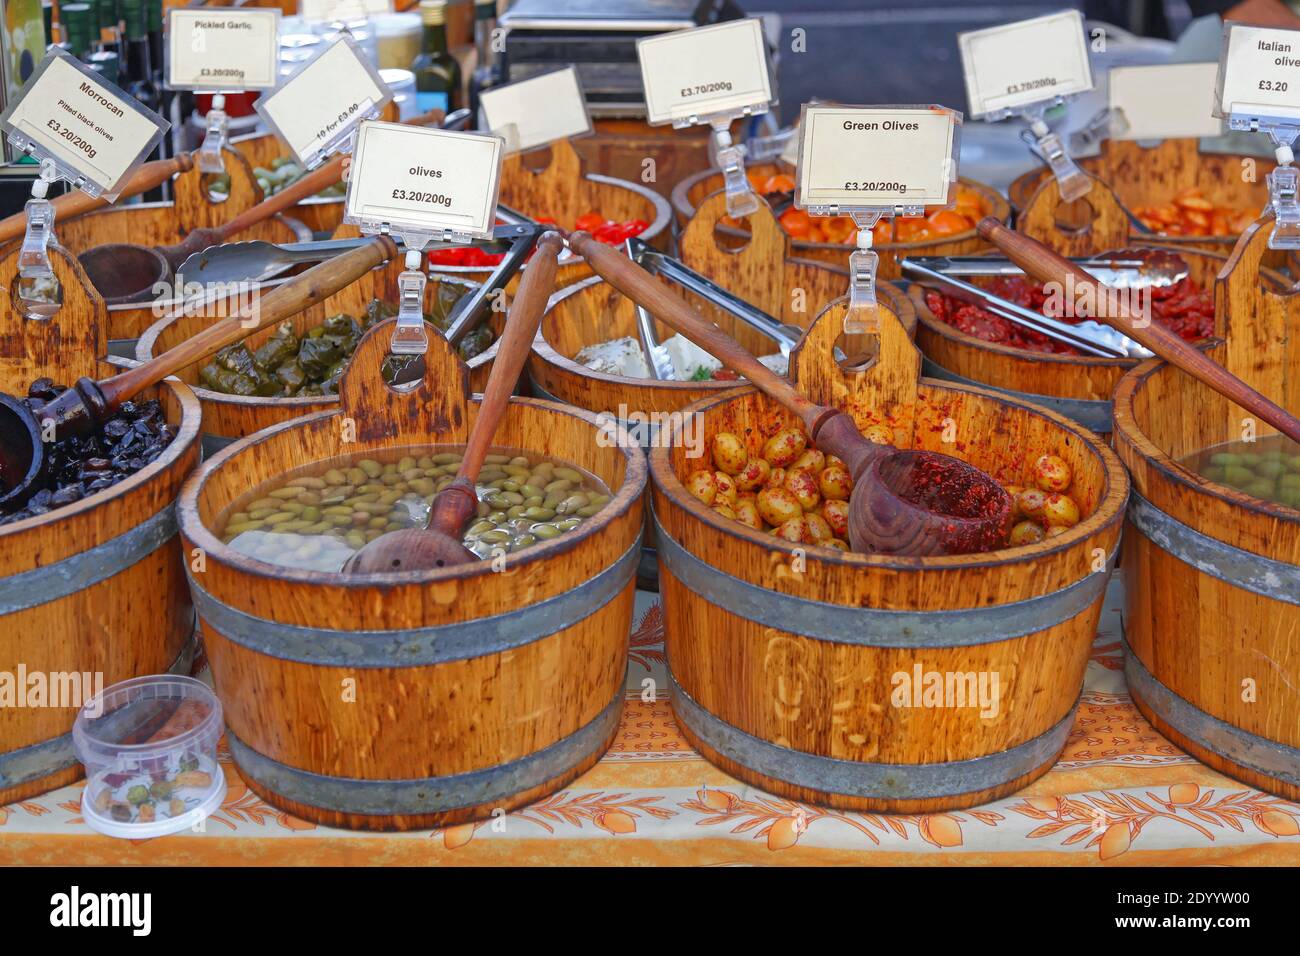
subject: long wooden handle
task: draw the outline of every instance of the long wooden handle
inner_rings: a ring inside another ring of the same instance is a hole
[[[106,403],[111,411],[140,391],[198,360],[325,299],[397,254],[396,244],[387,236],[376,236],[353,250],[321,263],[259,298],[252,306],[217,322],[159,356],[99,383]]]
[[[1294,441],[1300,442],[1300,420],[1188,344],[1180,337],[1149,318],[1134,315],[1121,297],[1107,294],[1107,290],[1083,269],[1035,240],[1009,229],[992,217],[985,217],[978,225],[979,234],[1000,249],[1027,274],[1044,283],[1053,282],[1064,288],[1087,289],[1097,305],[1091,318],[1106,323],[1273,426]]]
[[[712,355],[725,365],[742,375],[766,394],[800,417],[811,434],[815,434],[819,424],[825,417],[826,409],[811,402],[792,387],[789,382],[766,367],[731,338],[672,293],[646,271],[613,248],[580,231],[568,236],[569,246],[584,258],[594,271],[621,293],[647,309],[650,313]]]
[[[534,342],[547,304],[554,289],[558,258],[563,242],[557,232],[547,232],[540,238],[509,309],[504,330],[499,342],[474,428],[467,445],[457,477],[475,481],[493,440],[498,424],[508,405],[510,397]]]
[[[159,186],[177,173],[188,171],[194,165],[191,153],[182,153],[175,157],[148,162],[137,168],[118,195],[118,199],[134,196]],[[92,197],[78,188],[50,200],[55,209],[55,223],[65,221],[110,205],[106,199]],[[26,225],[26,212],[20,212],[0,220],[0,244],[24,236]]]

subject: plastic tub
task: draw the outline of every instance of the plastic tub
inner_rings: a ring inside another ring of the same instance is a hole
[[[187,676],[149,675],[114,684],[86,703],[78,714],[72,731],[77,758],[85,765],[87,781],[82,797],[82,811],[89,826],[110,836],[134,839],[157,837],[192,827],[220,806],[228,788],[216,758],[217,744],[223,730],[222,704],[205,684]]]

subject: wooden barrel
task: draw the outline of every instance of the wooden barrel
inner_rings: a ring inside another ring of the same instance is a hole
[[[684,445],[680,428],[650,453],[670,687],[678,726],[707,759],[746,782],[785,797],[857,810],[928,813],[985,803],[1027,785],[1053,765],[1069,734],[1121,529],[1128,480],[1117,458],[1096,436],[1056,413],[985,390],[919,379],[920,356],[889,314],[882,318],[879,363],[866,373],[845,374],[829,357],[841,327],[842,309],[818,318],[795,355],[794,376],[810,399],[846,410],[861,428],[881,424],[893,429],[897,446],[937,450],[969,460],[1008,484],[1028,485],[1036,456],[1051,453],[1068,461],[1083,520],[1062,534],[1032,546],[984,554],[922,558],[847,553],[812,545],[794,545],[721,516],[687,492],[689,473],[712,466],[712,437],[723,431],[741,437],[752,455],[780,428],[799,427],[800,420],[750,388],[713,396],[683,410],[698,422],[700,457]],[[939,675],[940,700],[919,693]]]
[[[885,279],[896,279],[901,275],[899,260],[908,256],[929,256],[969,254],[987,250],[990,246],[972,229],[943,239],[914,242],[874,243],[873,250],[879,254],[879,276]],[[685,177],[672,190],[672,204],[679,223],[684,225],[691,218],[706,197],[724,191],[722,172],[717,167]],[[804,258],[847,266],[848,258],[854,247],[850,244],[829,243],[794,240],[791,246],[794,254]],[[984,213],[1005,222],[1010,217],[1010,205],[994,188],[962,177],[960,183],[979,195]],[[780,161],[747,165],[748,173],[765,177],[782,173],[793,176],[794,168]],[[722,224],[718,226],[719,233],[737,241],[746,240],[747,234],[733,226]]]
[[[1136,359],[1039,353],[978,339],[936,318],[925,302],[925,290],[914,284],[908,292],[918,315],[917,342],[926,358],[925,374],[960,383],[983,385],[1055,410],[1099,433],[1109,433],[1112,416],[1111,396],[1121,377],[1140,362]],[[1017,229],[1069,257],[1122,249],[1129,242],[1129,218],[1105,183],[1094,179],[1092,189],[1083,200],[1095,211],[1090,226],[1078,232],[1060,229],[1054,214],[1061,201],[1055,179],[1046,179],[1018,221]],[[1191,279],[1203,289],[1211,289],[1228,256],[1195,248],[1169,248],[1182,257],[1189,267]],[[1284,276],[1270,270],[1264,272],[1264,279],[1279,290],[1288,284]],[[1215,335],[1222,334],[1223,314],[1216,317]]]
[[[550,217],[565,229],[572,229],[578,217],[588,212],[598,212],[615,221],[642,220],[649,224],[639,237],[656,247],[665,248],[670,238],[671,211],[668,202],[651,189],[638,183],[584,171],[577,154],[567,139],[550,144],[548,165],[537,168],[544,150],[508,156],[504,159],[500,176],[499,201],[511,209],[532,217]],[[557,270],[556,286],[562,287],[591,276],[592,272],[583,259],[566,251]],[[438,270],[482,282],[492,272],[491,268],[434,265]],[[336,230],[335,236],[351,237],[353,227],[345,225]],[[507,288],[512,294],[519,281],[517,277]]]
[[[1153,359],[1124,376],[1115,394],[1115,447],[1133,477],[1123,564],[1127,607],[1123,618],[1128,686],[1140,710],[1164,736],[1211,767],[1291,801],[1300,800],[1300,525],[1300,511],[1255,498],[1195,474],[1179,462],[1209,446],[1241,439],[1247,412],[1172,366]],[[1261,289],[1256,276],[1267,251],[1268,222],[1258,223],[1243,233],[1224,275],[1222,295],[1227,304],[1227,340],[1208,350],[1211,357],[1295,414],[1300,406],[1300,296]],[[1259,438],[1275,431],[1258,421]]]
[[[0,671],[22,686],[22,675],[44,675],[47,691],[79,689],[79,698],[26,706],[11,700],[0,706],[0,806],[66,785],[82,775],[70,732],[81,703],[104,687],[137,676],[166,672],[188,674],[193,654],[193,609],[184,577],[173,500],[198,458],[199,404],[187,386],[171,378],[144,393],[142,400],[158,398],[177,435],[158,459],[124,481],[47,514],[0,526]],[[105,308],[72,255],[53,245],[49,256],[65,297],[58,313],[48,321],[26,319],[7,302],[4,308],[5,335],[0,337],[0,391],[24,397],[31,382],[44,375],[69,386],[82,376],[105,377],[121,370],[103,361]],[[0,260],[0,274],[12,289],[17,275],[16,250]]]
[[[190,580],[216,690],[223,703],[231,754],[253,791],[280,808],[322,824],[370,829],[415,829],[479,819],[529,803],[563,786],[600,758],[617,732],[622,703],[647,468],[642,454],[622,436],[601,442],[602,429],[590,413],[529,399],[513,399],[495,437],[500,447],[536,451],[567,460],[602,479],[614,496],[606,508],[571,532],[511,556],[503,567],[490,560],[436,571],[357,576],[292,570],[259,562],[228,547],[209,529],[220,514],[267,480],[283,478],[310,462],[465,442],[477,415],[466,369],[432,330],[424,381],[400,393],[383,384],[380,373],[393,323],[389,321],[368,332],[345,374],[338,408],[274,426],[224,449],[195,472],[182,491],[178,518],[187,547],[203,548],[207,566]]]
[[[1270,203],[1266,178],[1276,164],[1271,158],[1202,152],[1197,139],[1175,138],[1148,147],[1134,141],[1103,140],[1098,156],[1076,159],[1081,168],[1109,185],[1126,210],[1169,203],[1182,191],[1196,187],[1213,203],[1245,210],[1265,210]],[[1200,250],[1228,255],[1239,235],[1179,236],[1153,232],[1134,219],[1130,221],[1129,241],[1143,245],[1153,243],[1185,251]],[[1008,189],[1012,210],[1019,216],[1035,192],[1051,174],[1047,167],[1038,167],[1019,176]],[[1057,213],[1063,223],[1076,226],[1086,225],[1086,214],[1081,218],[1082,208],[1066,204]],[[1277,269],[1287,266],[1285,252],[1270,250],[1264,263]]]
[[[337,409],[338,395],[274,397],[230,395],[201,386],[199,373],[209,360],[205,358],[182,369],[176,376],[192,388],[203,408],[203,455],[210,455],[234,440],[308,413]],[[398,291],[397,276],[405,268],[401,260],[394,260],[288,320],[299,336],[337,313],[361,316],[375,297],[395,305]],[[185,306],[158,320],[143,333],[136,346],[135,358],[143,362],[183,342],[218,319],[234,313],[243,304],[238,292]],[[496,343],[469,361],[472,388],[480,391],[485,385],[496,350]],[[472,282],[431,273],[425,289],[426,306],[436,300],[439,284],[444,281],[472,288]],[[254,349],[275,334],[277,325],[253,334],[246,340]],[[487,320],[498,336],[504,323],[504,311],[493,310]]]
[[[247,161],[234,149],[227,147],[223,154],[230,179],[229,198],[213,203],[206,192],[205,176],[196,165],[173,178],[174,202],[141,203],[107,208],[56,224],[59,241],[76,255],[106,244],[123,243],[152,247],[178,244],[194,229],[219,227],[264,199]],[[139,304],[112,305],[108,314],[108,338],[111,354],[132,357],[134,340],[169,309],[178,306],[180,297],[171,290]],[[282,214],[239,233],[238,241],[261,239],[279,244],[310,239],[310,233],[296,220]]]

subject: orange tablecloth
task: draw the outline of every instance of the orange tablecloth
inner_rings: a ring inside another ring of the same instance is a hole
[[[661,617],[656,595],[639,593],[629,655],[628,692],[620,735],[605,759],[563,791],[497,821],[403,834],[354,833],[315,826],[274,809],[251,793],[223,752],[229,789],[225,802],[201,830],[147,841],[119,841],[89,831],[79,815],[80,784],[0,809],[0,864],[370,865],[375,864],[662,864],[1155,865],[1161,864],[1300,865],[1300,806],[1240,784],[1201,765],[1165,740],[1140,716],[1125,689],[1118,632],[1118,584],[1113,584],[1086,676],[1084,691],[1067,748],[1053,771],[1012,797],[975,809],[937,815],[886,815],[834,811],[777,798],[740,783],[700,759],[678,732],[666,697]]]

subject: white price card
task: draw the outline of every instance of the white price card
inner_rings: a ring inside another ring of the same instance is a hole
[[[510,143],[512,149],[523,151],[540,147],[557,140],[585,135],[591,132],[591,123],[575,67],[570,66],[517,82],[484,90],[480,95],[480,103],[488,128],[499,134],[512,124],[516,129],[517,143]]]
[[[1113,113],[1122,117],[1123,122],[1112,126],[1112,138],[1126,140],[1214,137],[1223,134],[1222,122],[1214,116],[1214,93],[1218,64],[1205,62],[1112,68],[1108,73],[1109,105]]]
[[[1229,22],[1225,26],[1224,43],[1217,76],[1215,115],[1226,118],[1288,121],[1295,126],[1300,119],[1300,31],[1252,26]]]
[[[325,155],[344,145],[360,122],[374,117],[394,96],[375,68],[363,58],[354,40],[345,34],[304,64],[283,84],[270,94],[260,98],[255,109],[289,147],[304,166],[310,166]]]
[[[393,13],[393,0],[299,0],[299,14],[304,20],[316,22],[350,22]]]
[[[694,29],[673,31],[642,38],[637,43],[649,125],[688,125],[703,117],[764,113],[774,100],[771,75],[761,21],[753,17]]]
[[[503,144],[500,137],[371,121],[360,125],[349,172],[344,221],[357,224],[366,232],[388,231],[398,235],[440,237],[447,233],[483,238],[491,235],[494,225]]]
[[[278,79],[280,10],[276,9],[217,7],[171,9],[168,13],[166,47],[166,84],[170,89],[209,91],[269,89],[276,87]]]
[[[13,146],[38,158],[51,160],[60,175],[76,183],[92,195],[113,199],[125,179],[162,138],[170,123],[57,47],[50,52],[27,81],[20,95],[0,117],[0,124]]]
[[[976,118],[1091,90],[1093,82],[1081,12],[1075,9],[958,35],[971,117]]]
[[[819,211],[846,208],[885,209],[948,205],[950,189],[956,178],[960,114],[940,106],[891,107],[804,106],[800,123],[801,141],[795,201],[797,207]]]

